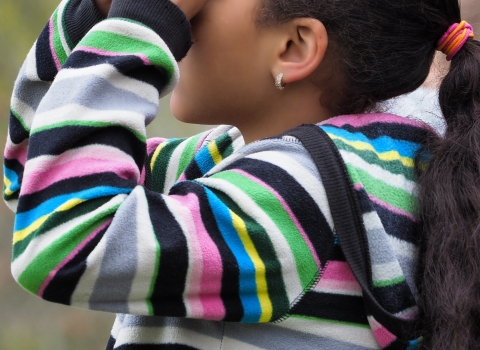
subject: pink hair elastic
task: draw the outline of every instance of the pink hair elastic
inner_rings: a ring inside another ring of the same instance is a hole
[[[475,38],[472,26],[465,21],[461,21],[460,23],[455,23],[450,26],[446,32],[440,39],[437,43],[437,50],[443,52],[447,57],[445,58],[449,61],[453,58],[464,45],[468,38]]]

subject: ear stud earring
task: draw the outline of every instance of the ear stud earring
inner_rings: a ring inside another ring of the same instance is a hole
[[[283,90],[286,84],[283,84],[282,86],[282,82],[284,75],[283,73],[279,73],[276,78],[275,81],[275,85],[278,90]]]

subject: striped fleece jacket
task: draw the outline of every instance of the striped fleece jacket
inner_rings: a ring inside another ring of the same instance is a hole
[[[146,138],[145,127],[157,114],[159,98],[173,89],[179,77],[177,62],[187,53],[190,43],[190,25],[182,12],[168,0],[114,0],[108,19],[101,18],[91,0],[64,0],[58,7],[28,55],[16,82],[12,98],[8,139],[4,155],[4,200],[16,214],[13,241],[12,273],[19,284],[32,293],[49,301],[118,314],[106,349],[393,349],[407,346],[414,350],[418,341],[404,342],[365,310],[362,293],[344,257],[333,230],[332,220],[322,181],[310,156],[298,139],[287,135],[245,144],[238,129],[226,125],[187,139]],[[383,307],[400,318],[414,317],[417,312],[414,279],[416,240],[414,161],[428,128],[420,122],[388,114],[340,116],[319,125],[331,137],[342,155],[359,198],[371,256],[374,293]]]

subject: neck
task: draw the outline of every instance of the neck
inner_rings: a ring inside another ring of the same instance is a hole
[[[236,123],[244,138],[246,144],[265,138],[276,136],[285,132],[302,124],[317,123],[324,121],[335,116],[333,112],[327,108],[321,105],[321,93],[311,93],[315,90],[308,84],[293,84],[286,86],[284,90],[280,91],[275,91],[271,100],[265,103],[266,108],[256,113],[249,118],[246,118]]]

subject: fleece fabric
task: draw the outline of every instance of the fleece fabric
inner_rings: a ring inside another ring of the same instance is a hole
[[[12,273],[19,284],[32,293],[49,301],[118,314],[107,349],[392,349],[400,347],[397,337],[365,311],[361,290],[343,256],[334,229],[322,181],[307,151],[296,138],[286,135],[245,144],[238,129],[225,125],[187,139],[146,138],[146,126],[157,114],[159,98],[173,89],[179,77],[177,61],[184,57],[190,45],[189,24],[181,11],[168,0],[135,0],[114,0],[109,18],[103,20],[90,0],[63,0],[25,59],[12,95],[8,138],[4,155],[4,200],[16,214],[13,241]],[[370,250],[375,293],[383,307],[399,317],[408,318],[416,316],[414,273],[417,235],[414,159],[429,129],[423,123],[389,114],[339,116],[319,125],[336,144],[346,164],[360,202]],[[415,349],[419,342],[413,339],[409,349]]]

